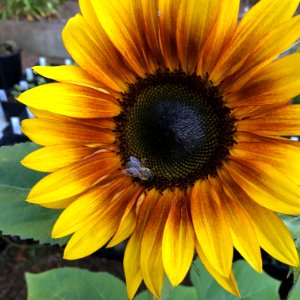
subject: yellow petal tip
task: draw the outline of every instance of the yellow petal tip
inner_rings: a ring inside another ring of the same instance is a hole
[[[256,272],[261,273],[263,272],[262,260],[260,258],[260,261],[252,262],[251,264],[248,260],[248,262],[250,265]]]
[[[63,259],[70,260],[75,260],[75,258],[74,258],[70,255],[64,252]]]
[[[46,67],[44,66],[34,66],[30,68],[35,72],[39,74],[39,71],[44,68]]]
[[[81,252],[80,255],[76,254],[77,251],[74,251],[70,250],[66,247],[63,255],[63,259],[70,260],[75,260],[80,259],[86,256],[88,255],[83,255]]]
[[[30,168],[30,165],[29,167],[30,164],[29,165],[30,160],[29,161],[26,157],[20,161],[20,164],[28,168]]]
[[[28,196],[26,200],[26,202],[37,204],[38,204],[35,200],[35,198],[31,197]]]
[[[57,232],[57,229],[56,231],[54,227],[51,233],[51,238],[55,238],[53,239],[58,238],[64,237],[58,233],[60,232]]]
[[[233,291],[233,293],[236,297],[241,298],[241,297],[240,293],[238,289],[237,289]]]
[[[39,196],[29,194],[27,197],[26,201],[30,203],[41,205],[43,205],[43,201],[41,201],[40,197],[37,197]]]
[[[109,242],[106,246],[106,248],[111,248],[117,245],[114,243]]]
[[[75,260],[80,258],[82,257],[79,257],[73,254],[75,253],[75,252],[69,249],[71,248],[68,248],[68,243],[64,251],[63,255],[63,259],[70,260]]]
[[[299,257],[295,257],[295,260],[290,262],[290,265],[294,267],[299,267],[300,265],[299,261]]]
[[[179,279],[173,279],[175,278],[172,279],[168,277],[170,282],[171,286],[174,288],[179,285],[181,281],[177,280]]]

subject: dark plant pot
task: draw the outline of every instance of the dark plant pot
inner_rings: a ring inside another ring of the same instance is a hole
[[[0,141],[0,145],[2,146],[7,145],[12,145],[20,143],[23,143],[29,141],[29,140],[26,136],[22,135],[15,135],[13,132],[11,125],[8,125],[3,132],[3,137]]]
[[[2,102],[2,106],[5,114],[6,120],[9,121],[10,119],[10,117],[18,117],[23,114],[23,113],[25,109],[25,105],[21,103],[17,102],[12,102],[8,101],[10,102]],[[27,118],[26,115],[23,119]]]
[[[15,53],[3,55],[0,54],[0,89],[6,89],[4,90],[11,88],[15,84],[19,82],[21,78],[22,74],[21,56],[21,52],[17,52]]]
[[[7,242],[0,236],[0,253],[5,250],[6,246],[7,246]]]
[[[263,268],[266,273],[276,279],[280,281],[281,281],[280,287],[279,289],[280,299],[287,299],[287,296],[293,284],[293,276],[289,275],[289,268],[288,266],[273,259],[267,254],[263,251]]]

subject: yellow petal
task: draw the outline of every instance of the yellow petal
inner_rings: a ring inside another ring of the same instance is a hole
[[[162,256],[164,269],[170,281],[173,286],[179,285],[185,277],[191,265],[194,253],[194,230],[188,215],[187,201],[186,196],[179,192],[177,195],[177,199],[174,199],[164,230],[162,244]]]
[[[83,146],[77,145],[54,145],[41,148],[31,153],[24,158],[21,162],[24,166],[38,171],[47,172],[52,172],[76,162],[94,153],[95,149]]]
[[[134,11],[134,1],[130,0],[124,0],[121,2],[118,0],[112,0],[108,2],[103,1],[99,2],[98,0],[90,0],[93,6],[99,22],[104,30],[107,36],[119,51],[131,68],[135,71],[137,75],[142,76],[149,71],[146,56],[146,42],[145,33],[141,36],[139,31],[140,25],[137,21]]]
[[[133,210],[132,210],[126,215],[125,219],[123,214],[120,224],[113,237],[109,242],[106,247],[108,248],[113,247],[120,243],[124,241],[131,235],[135,228],[136,224],[136,218],[135,214]]]
[[[282,137],[271,136],[265,135],[261,135],[256,133],[250,132],[240,131],[235,133],[235,138],[238,144],[239,143],[243,143],[247,142],[256,143],[270,143],[273,145],[277,143],[284,145],[288,145],[299,148],[300,147],[300,143],[297,141],[292,140],[288,138]]]
[[[53,228],[52,233],[53,238],[59,238],[70,234],[79,230],[90,223],[93,219],[98,218],[105,213],[110,204],[111,200],[115,194],[122,191],[124,188],[122,185],[122,179],[118,179],[106,185],[92,189],[83,194],[75,201],[64,210],[60,215]],[[119,200],[123,202],[123,199]]]
[[[53,202],[51,202],[40,204],[43,207],[53,209],[63,209],[67,207],[72,203],[78,198],[78,195],[77,195],[73,197],[72,197],[57,201]]]
[[[122,212],[116,210],[114,215],[105,216],[99,220],[98,218],[90,220],[90,223],[85,225],[84,227],[74,233],[68,242],[64,251],[64,259],[73,260],[85,257],[91,254],[96,251],[100,248],[107,243],[116,230],[118,226],[118,220],[121,216]]]
[[[89,27],[94,29],[92,30],[99,40],[99,43],[103,45],[107,43],[108,44],[107,49],[109,49],[113,51],[116,51],[115,47],[112,44],[106,35],[96,15],[93,5],[91,1],[83,0],[79,0],[79,6],[81,14],[86,22],[91,26]],[[105,40],[102,39],[104,38]]]
[[[101,61],[101,68],[111,77],[117,78],[118,84],[124,88],[124,83],[132,82],[136,79],[133,70],[125,63],[123,58],[119,51],[112,42],[102,26],[98,18],[94,7],[92,1],[79,0],[79,5],[81,13],[85,21],[89,24],[94,36],[96,37],[95,42],[98,46],[100,51],[102,51],[96,54],[102,56],[97,58]],[[82,63],[84,63],[84,59],[82,57]],[[69,46],[72,47],[72,45]]]
[[[211,275],[224,289],[238,297],[240,297],[240,295],[236,281],[233,272],[231,271],[229,276],[225,277],[219,274],[212,266],[209,261],[206,257],[203,251],[203,246],[202,248],[196,240],[195,244],[198,256],[206,269]]]
[[[154,60],[155,62],[151,68],[153,72],[157,70],[159,64],[160,66],[163,62],[163,59],[159,42],[159,14],[158,1],[140,0],[140,8],[138,10],[137,1],[133,2],[135,6],[134,10],[137,18],[141,18],[138,21],[139,25],[144,23],[143,31],[146,32],[146,36],[150,50],[149,53],[150,57],[148,61],[149,66]]]
[[[141,254],[141,244],[144,230],[146,223],[150,216],[152,212],[152,208],[155,204],[160,194],[156,190],[152,189],[147,193],[140,206],[138,211],[137,218],[137,223],[136,228],[134,232],[130,238],[125,250],[124,257],[124,270],[125,274],[128,297],[131,300],[134,296],[143,278],[141,270],[140,262]]]
[[[116,192],[121,182],[117,180],[111,184],[102,195],[105,203],[98,204],[93,213],[82,220],[81,224],[82,226],[75,232],[65,248],[64,258],[71,259],[77,259],[88,255],[94,252],[106,244],[116,231],[120,223],[120,220],[131,196],[135,192],[132,192],[131,186],[118,193],[113,197],[114,192]],[[81,214],[81,213],[77,208],[77,213]],[[133,184],[129,181],[131,185]]]
[[[111,144],[114,142],[115,138],[114,134],[109,130],[103,129],[95,126],[88,126],[83,124],[77,123],[64,122],[56,120],[44,119],[27,119],[22,122],[22,129],[23,133],[29,137],[32,141],[40,145],[49,146],[47,145],[64,144],[86,144],[84,145],[93,144]]]
[[[118,157],[111,153],[100,153],[61,169],[48,175],[38,182],[32,189],[28,196],[27,201],[34,203],[42,203],[53,202],[77,195],[90,188],[109,174],[116,171],[120,167],[120,162]]]
[[[277,215],[261,207],[257,208],[251,201],[249,205],[255,206],[253,210],[251,209],[243,203],[243,204],[248,210],[249,215],[252,217],[252,223],[256,231],[257,236],[260,244],[263,249],[271,255],[280,261],[286,264],[293,266],[299,266],[299,261],[298,254],[296,249],[295,244],[290,233],[281,220]]]
[[[228,173],[228,172],[224,170],[220,173],[223,177],[225,171],[225,176],[223,179],[226,191],[231,197],[236,197],[241,205],[247,213],[255,230],[259,243],[263,249],[281,262],[294,266],[299,266],[299,260],[295,245],[290,233],[284,224],[276,214],[261,206],[255,203],[239,186]]]
[[[71,204],[61,213],[54,226],[52,232],[52,238],[58,238],[63,237],[73,233],[88,225],[99,216],[98,210],[103,208],[108,200],[103,196],[103,193],[100,187],[86,192]]]
[[[105,26],[102,26],[101,21],[106,21],[98,16],[99,9],[101,10],[105,9],[105,3],[93,2],[94,1],[79,0],[79,5],[81,13],[84,19],[90,26],[96,39],[95,40],[101,51],[101,56],[99,59],[104,62],[102,63],[106,72],[122,79],[124,83],[129,82],[133,82],[136,78],[134,71],[128,64],[124,62],[124,58],[123,54],[130,60],[134,59],[127,50],[126,48],[124,53],[120,53],[120,48],[114,44],[115,37],[111,38],[110,34],[106,33]],[[147,29],[154,25],[150,15],[155,11],[156,17],[157,17],[156,1],[140,0],[138,1],[116,2],[116,8],[112,7],[107,8],[110,12],[116,9],[120,15],[116,26],[120,28],[120,20],[124,21],[123,27],[130,28],[132,31],[131,36],[140,34],[141,38],[149,41],[152,40],[152,35],[153,31],[149,30],[146,35],[144,25]],[[142,57],[148,62],[150,68],[151,63],[148,59],[151,53],[148,53]],[[112,19],[117,19],[113,13],[110,17],[107,13],[105,18]],[[146,50],[154,49],[154,45],[150,43],[150,48]],[[124,7],[121,8],[117,6],[124,3]],[[116,32],[116,34],[122,36],[122,32]],[[115,30],[115,28],[110,28],[110,30]],[[142,43],[145,47],[148,45]],[[142,11],[140,10],[143,5]],[[142,44],[138,43],[137,46]],[[128,12],[130,15],[128,18]]]
[[[223,89],[224,94],[239,90],[245,83],[250,82],[255,78],[258,71],[267,65],[271,62],[280,54],[284,51],[296,41],[300,36],[300,16],[297,16],[283,23],[271,31],[258,42],[251,54],[247,59],[242,69],[238,72],[226,80],[222,83]]]
[[[238,107],[252,105],[263,105],[274,104],[289,100],[300,94],[300,53],[290,55],[275,61],[259,71],[255,73],[253,77],[249,79],[249,83],[245,84],[242,88],[225,96],[226,101],[230,104],[230,107]]]
[[[222,180],[210,179],[213,187],[212,191],[215,191],[211,194],[219,200],[223,211],[230,229],[234,247],[238,250],[240,254],[244,257],[255,270],[262,273],[262,261],[261,257],[260,248],[254,229],[247,215],[236,199],[231,197],[227,196],[223,189],[224,184]]]
[[[212,0],[208,1],[204,0],[191,0],[185,1],[185,0],[180,3],[177,20],[177,26],[176,35],[178,54],[182,68],[188,73],[192,73],[195,71],[198,61],[199,52],[208,36],[212,30],[216,21],[219,9],[222,4],[217,0]]]
[[[132,73],[124,64],[120,58],[120,56],[115,48],[109,42],[106,36],[96,29],[96,34],[91,28],[81,15],[77,15],[70,19],[67,24],[62,33],[63,42],[67,50],[78,65],[82,68],[100,83],[103,87],[120,92],[127,88],[126,82],[131,82],[133,78]]]
[[[108,244],[107,247],[113,247],[118,244],[120,243],[129,237],[133,231],[136,225],[136,213],[134,209],[138,199],[143,191],[145,189],[141,187],[135,186],[130,189],[135,192],[133,196],[131,196],[131,198],[125,210],[119,225],[118,229]]]
[[[224,163],[226,169],[234,178],[236,182],[249,196],[252,199],[259,204],[271,210],[282,213],[291,214],[295,214],[300,213],[300,188],[292,181],[270,165],[262,162],[253,160],[248,161],[232,157],[229,161]]]
[[[209,262],[219,274],[225,277],[229,276],[232,264],[233,248],[230,231],[224,215],[219,205],[211,195],[211,191],[207,181],[197,181],[191,192],[191,210],[192,220],[197,239],[202,248],[205,255]]]
[[[232,39],[210,75],[211,80],[217,85],[227,77],[240,69],[242,70],[245,62],[247,58],[251,53],[259,41],[274,28],[292,17],[298,6],[299,2],[298,0],[291,0],[287,1],[277,0],[261,0],[252,8],[249,11],[243,18],[239,24]]]
[[[283,102],[281,102],[278,98],[278,102],[279,103],[260,106],[254,105],[253,107],[252,105],[246,106],[241,106],[233,109],[233,114],[237,120],[241,120],[246,118],[246,119],[254,117],[258,117],[262,115],[267,114],[275,110],[283,107],[289,104],[290,100],[283,100]],[[230,104],[226,104],[229,106],[230,108]]]
[[[115,98],[110,95],[81,86],[62,83],[52,83],[39,86],[22,93],[18,98],[18,100],[26,105],[37,108],[37,109],[46,110],[51,112],[68,116],[82,118],[95,118],[102,117],[107,118],[117,116],[120,112],[120,106],[116,103]],[[44,97],[43,101],[41,101],[41,97]]]
[[[162,53],[166,67],[172,70],[178,68],[179,64],[176,41],[176,36],[177,20],[179,9],[179,7],[181,0],[158,0],[159,6],[159,37],[160,45]]]
[[[137,37],[140,41],[140,46],[143,54],[143,58],[146,62],[146,67],[149,73],[155,73],[157,69],[161,67],[163,63],[162,53],[159,44],[159,31],[158,33],[159,16],[158,1],[138,0],[140,1],[129,1],[126,5],[129,9],[130,18],[136,22],[137,26],[135,29]],[[127,23],[126,27],[130,28]]]
[[[156,202],[154,206],[152,207],[150,215],[145,226],[141,246],[141,251],[140,262],[142,273],[143,278],[146,285],[149,290],[155,297],[160,298],[162,290],[164,278],[164,271],[162,257],[162,241],[163,233],[166,221],[170,210],[171,202],[173,199],[173,192],[167,190]]]
[[[286,141],[278,139],[265,138],[255,135],[254,137],[259,140],[259,142],[255,141],[239,142],[235,146],[231,151],[231,155],[238,158],[247,159],[253,159],[261,161],[269,164],[273,166],[298,184],[300,184],[300,152],[299,145],[288,143]],[[288,162],[294,162],[292,163],[286,163]]]
[[[259,134],[272,135],[292,136],[296,135],[300,135],[300,105],[287,105],[271,112],[258,117],[240,120],[236,122],[236,126],[238,131],[245,131],[254,132]]]
[[[52,113],[48,111],[38,109],[29,106],[30,110],[34,115],[34,116],[38,118],[49,119],[62,121],[61,120],[73,119],[75,120],[74,118],[70,118],[65,116]]]
[[[35,72],[47,78],[64,83],[68,83],[83,86],[97,90],[102,92],[107,93],[103,86],[94,78],[86,72],[81,68],[77,66],[62,65],[64,66],[36,66],[32,68]]]
[[[49,111],[37,109],[32,107],[30,107],[30,111],[37,117],[43,119],[47,119],[59,121],[65,121],[68,123],[73,123],[73,125],[75,125],[79,123],[86,125],[90,125],[108,129],[113,130],[115,130],[115,125],[116,127],[115,121],[111,118],[74,118],[57,114],[49,112]]]
[[[218,7],[214,9],[217,17],[212,28],[211,28],[208,36],[201,50],[201,54],[199,58],[197,69],[197,73],[204,74],[210,74],[212,69],[216,63],[232,37],[237,24],[239,10],[240,0],[223,0],[221,1],[215,1]]]
[[[275,214],[261,207],[257,208],[259,207],[251,201],[248,205],[243,202],[244,207],[247,209],[250,216],[258,238],[260,244],[263,249],[275,258],[284,263],[293,266],[299,266],[299,261],[298,254],[296,249],[295,244],[290,233],[284,224],[279,217]],[[250,205],[253,208],[249,208]]]
[[[132,300],[138,289],[142,281],[142,274],[140,266],[140,254],[141,234],[133,233],[130,238],[127,244],[124,255],[124,268],[128,298]]]

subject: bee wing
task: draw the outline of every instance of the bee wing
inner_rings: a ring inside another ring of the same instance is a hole
[[[134,156],[130,156],[128,164],[127,164],[129,167],[130,169],[130,167],[141,168],[142,166],[141,162],[135,157]]]
[[[122,170],[122,172],[124,175],[129,176],[138,177],[139,175],[139,171],[138,169],[134,167],[132,167]]]

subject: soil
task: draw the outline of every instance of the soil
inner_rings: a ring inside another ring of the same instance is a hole
[[[0,237],[0,300],[27,300],[27,290],[25,278],[25,272],[38,273],[50,270],[55,268],[68,267],[76,267],[89,270],[95,272],[107,272],[125,281],[122,261],[123,257],[124,243],[120,248],[102,249],[90,256],[85,258],[73,261],[63,260],[63,248],[58,246],[40,245],[29,240],[23,241],[17,238],[5,237]],[[264,271],[273,277],[282,282],[279,291],[281,300],[285,300],[292,285],[293,281],[292,276],[288,276],[289,267],[278,262],[273,259],[266,253],[262,250],[262,254],[264,265]],[[183,283],[185,285],[191,285],[188,274]],[[234,261],[242,258],[235,250]],[[138,291],[139,293],[146,288],[143,284]]]
[[[0,295],[0,300],[25,300],[27,297],[27,291],[25,279],[25,272],[38,273],[56,268],[65,267],[77,267],[97,272],[105,271],[118,277],[124,281],[124,275],[122,263],[122,256],[115,253],[103,252],[99,252],[94,255],[80,260],[72,261],[63,260],[63,249],[57,246],[41,246],[29,241],[24,242],[18,241],[13,241],[7,237],[3,239],[0,238]],[[113,255],[115,257],[109,257]]]

